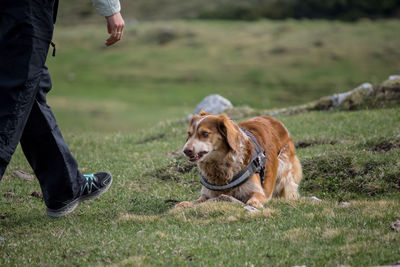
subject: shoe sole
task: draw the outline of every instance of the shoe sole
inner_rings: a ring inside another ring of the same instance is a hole
[[[78,204],[87,200],[93,199],[98,197],[105,193],[110,187],[112,183],[112,176],[110,175],[111,180],[109,184],[93,193],[85,196],[82,196],[74,200],[62,208],[57,210],[50,209],[48,208],[46,209],[46,213],[49,217],[56,218],[64,216],[74,211]]]

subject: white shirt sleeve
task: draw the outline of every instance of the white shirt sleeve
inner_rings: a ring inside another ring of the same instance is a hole
[[[100,15],[105,16],[110,16],[121,11],[119,10],[121,9],[119,0],[92,0],[93,4]]]

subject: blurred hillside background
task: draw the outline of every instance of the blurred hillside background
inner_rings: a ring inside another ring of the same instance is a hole
[[[148,127],[160,121],[184,118],[207,95],[217,93],[231,100],[234,105],[266,109],[299,105],[332,94],[351,90],[363,82],[380,83],[390,75],[400,74],[400,0],[369,1],[361,0],[280,0],[215,0],[211,1],[199,0],[121,0],[123,14],[126,24],[124,39],[113,47],[106,48],[103,43],[107,36],[104,18],[98,15],[89,0],[61,1],[54,39],[57,45],[57,56],[48,58],[48,63],[53,79],[54,89],[49,95],[49,103],[53,108],[63,131],[93,130],[130,132]]]
[[[400,1],[396,0],[327,0],[323,1],[319,0],[215,0],[211,1],[203,0],[188,0],[184,1],[176,0],[120,0],[123,7],[123,14],[128,18],[134,18],[140,20],[191,19],[218,19],[241,20],[274,19],[285,19],[289,18],[302,19],[306,18],[313,19],[329,19],[353,21],[363,18],[369,18],[373,19],[393,17],[400,18]],[[63,8],[60,12],[62,16],[69,17],[89,19],[94,19],[97,15],[92,7],[91,2],[78,0],[70,0],[63,4]],[[63,23],[67,23],[78,22],[74,20],[70,21],[63,20]]]

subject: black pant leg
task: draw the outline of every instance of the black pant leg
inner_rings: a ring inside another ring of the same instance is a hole
[[[53,25],[52,10],[54,0],[33,1],[29,0],[1,0],[0,5],[0,170],[1,178],[8,163],[20,140],[24,152],[40,182],[47,207],[56,209],[78,195],[79,189],[79,181],[83,178],[81,173],[77,170],[77,165],[62,137],[61,133],[57,126],[51,110],[47,105],[45,95],[51,87],[50,77],[47,70],[44,66],[50,44],[46,40],[52,38]]]
[[[64,140],[51,109],[46,102],[46,94],[51,88],[51,82],[49,73],[46,67],[43,70],[41,81],[39,84],[39,89],[21,139],[21,146],[26,157],[40,182],[45,202],[48,207],[56,210],[79,194],[80,181],[83,179],[83,175],[79,172],[77,163]]]
[[[19,142],[26,122],[35,98],[43,67],[48,49],[48,44],[40,40],[34,38],[28,33],[33,32],[33,26],[23,20],[17,19],[13,14],[1,13],[10,9],[2,6],[4,2],[0,4],[0,160],[1,165],[0,180],[5,169],[4,165],[8,164]]]

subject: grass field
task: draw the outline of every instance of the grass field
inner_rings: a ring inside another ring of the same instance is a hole
[[[390,223],[400,218],[400,107],[346,112],[342,111],[312,112],[289,116],[277,116],[290,131],[296,143],[308,144],[298,148],[297,153],[304,169],[304,178],[299,188],[304,197],[318,196],[323,202],[315,202],[305,199],[294,201],[273,200],[257,213],[249,213],[241,205],[229,203],[208,203],[184,210],[173,209],[173,202],[197,199],[200,189],[198,171],[184,159],[180,152],[186,138],[186,123],[183,119],[203,97],[211,93],[219,93],[231,100],[235,106],[247,105],[257,109],[264,109],[297,105],[337,92],[348,91],[366,80],[375,84],[400,71],[399,37],[394,33],[400,29],[400,21],[359,22],[355,24],[302,21],[241,23],[223,22],[174,21],[128,25],[125,41],[110,49],[103,49],[103,28],[92,26],[78,28],[58,27],[56,37],[58,56],[47,61],[53,76],[54,89],[49,96],[49,103],[54,109],[65,138],[84,172],[107,170],[113,173],[114,181],[110,191],[99,199],[81,204],[73,214],[61,219],[46,218],[44,201],[30,194],[40,191],[39,183],[20,180],[12,175],[15,170],[31,171],[19,148],[0,185],[0,266],[100,266],[158,266],[162,265],[229,266],[340,266],[372,266],[393,264],[400,260],[400,232],[392,231]],[[168,26],[174,37],[164,44],[159,44],[160,32]]]
[[[393,33],[400,31],[400,21],[379,21],[374,23],[367,21],[352,24],[337,22],[314,21],[257,22],[181,21],[169,21],[127,25],[124,41],[114,47],[104,49],[105,25],[66,28],[60,27],[56,28],[57,57],[47,59],[54,82],[54,89],[49,96],[49,103],[54,109],[62,129],[69,131],[88,130],[115,132],[131,132],[150,126],[159,121],[185,116],[193,111],[196,104],[209,94],[218,93],[231,100],[235,106],[249,106],[263,109],[298,105],[329,94],[351,90],[363,82],[380,83],[390,75],[400,72],[400,36]]]

